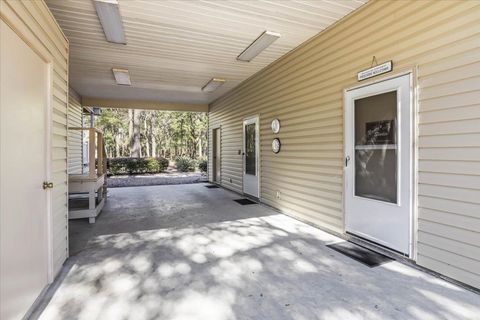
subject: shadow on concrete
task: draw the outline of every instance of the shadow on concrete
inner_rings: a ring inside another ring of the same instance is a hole
[[[394,261],[375,268],[369,268],[325,246],[340,239],[315,228],[261,206],[237,206],[232,200],[236,195],[220,189],[218,194],[214,194],[202,185],[197,185],[201,190],[187,189],[172,191],[185,200],[181,208],[175,206],[152,213],[155,218],[159,215],[164,219],[152,220],[150,225],[138,217],[143,209],[136,208],[130,200],[117,201],[129,195],[141,197],[141,207],[148,208],[151,203],[163,204],[162,200],[152,199],[161,189],[110,194],[110,208],[101,219],[113,221],[90,238],[88,245],[73,258],[74,265],[63,279],[40,319],[201,319],[217,320],[238,319],[476,319],[480,313],[480,296],[425,273]],[[115,219],[121,224],[134,224],[138,221],[139,226],[115,226]],[[123,202],[122,211],[118,206]]]
[[[257,205],[246,208],[232,201],[238,198],[238,194],[222,189],[211,189],[205,188],[206,183],[188,185],[179,185],[117,188],[109,190],[106,204],[95,224],[89,224],[88,219],[70,220],[69,225],[70,256],[76,255],[79,251],[83,250],[91,238],[100,235],[161,229],[200,226],[211,223],[258,217],[277,213],[271,210],[266,210]]]

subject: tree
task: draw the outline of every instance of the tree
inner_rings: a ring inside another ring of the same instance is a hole
[[[121,151],[123,148],[122,143],[123,145],[124,135],[126,130],[126,126],[127,110],[121,109],[104,109],[101,116],[96,118],[96,126],[104,132],[104,136],[106,141],[106,145],[107,153],[110,157],[117,157],[122,156]]]
[[[142,157],[140,137],[140,119],[141,111],[137,109],[135,109],[129,114],[132,116],[131,121],[132,130],[131,132],[131,136],[130,144],[131,142],[130,151],[130,156],[138,158]]]
[[[148,111],[128,109],[104,109],[101,116],[97,117],[97,127],[104,132],[106,149],[109,157],[121,157],[130,156],[134,157],[149,156],[161,156],[169,158],[174,158],[181,155],[185,155],[194,158],[201,157],[206,153],[207,143],[207,137],[208,119],[206,113],[188,112]]]

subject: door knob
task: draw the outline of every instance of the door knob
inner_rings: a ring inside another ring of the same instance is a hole
[[[53,183],[51,182],[43,182],[43,185],[42,186],[44,190],[48,189],[52,189],[53,187]]]

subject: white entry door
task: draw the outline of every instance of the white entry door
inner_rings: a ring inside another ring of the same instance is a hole
[[[345,146],[346,150],[345,161],[345,189],[346,231],[407,255],[411,254],[412,224],[412,137],[411,84],[410,75],[405,75],[347,91],[345,97]]]
[[[1,320],[21,319],[48,283],[48,264],[49,260],[47,230],[49,196],[50,192],[43,189],[42,185],[47,177],[47,129],[48,65],[7,26],[4,22],[0,20],[0,180],[0,316]]]
[[[259,198],[259,124],[259,120],[258,116],[244,119],[243,126],[243,154],[244,158],[243,165],[243,193]]]
[[[221,135],[220,128],[215,128],[217,129],[213,129],[213,163],[212,161],[213,167],[213,181],[219,183],[221,183],[221,151],[220,153],[221,147]]]

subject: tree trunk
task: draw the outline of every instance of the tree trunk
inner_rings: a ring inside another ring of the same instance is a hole
[[[199,158],[202,158],[203,157],[202,142],[201,135],[198,140],[198,154]]]
[[[151,155],[152,157],[156,157],[157,156],[156,152],[156,148],[157,148],[155,135],[152,129],[151,136]]]
[[[128,142],[130,150],[130,156],[132,156],[133,144],[133,140],[134,140],[133,136],[134,118],[133,109],[128,109],[128,124],[129,122],[128,131]]]
[[[151,156],[150,143],[150,138],[151,134],[148,126],[147,125],[147,117],[144,117],[144,121],[143,122],[144,126],[145,140],[145,146],[146,156],[149,157]]]
[[[140,117],[141,111],[136,109],[133,110],[132,125],[132,130],[131,151],[131,157],[135,157],[138,158],[142,157],[141,151],[140,132]]]
[[[115,152],[114,156],[117,157],[121,156],[120,155],[120,147],[119,138],[118,134],[116,134],[114,139],[115,145]]]

